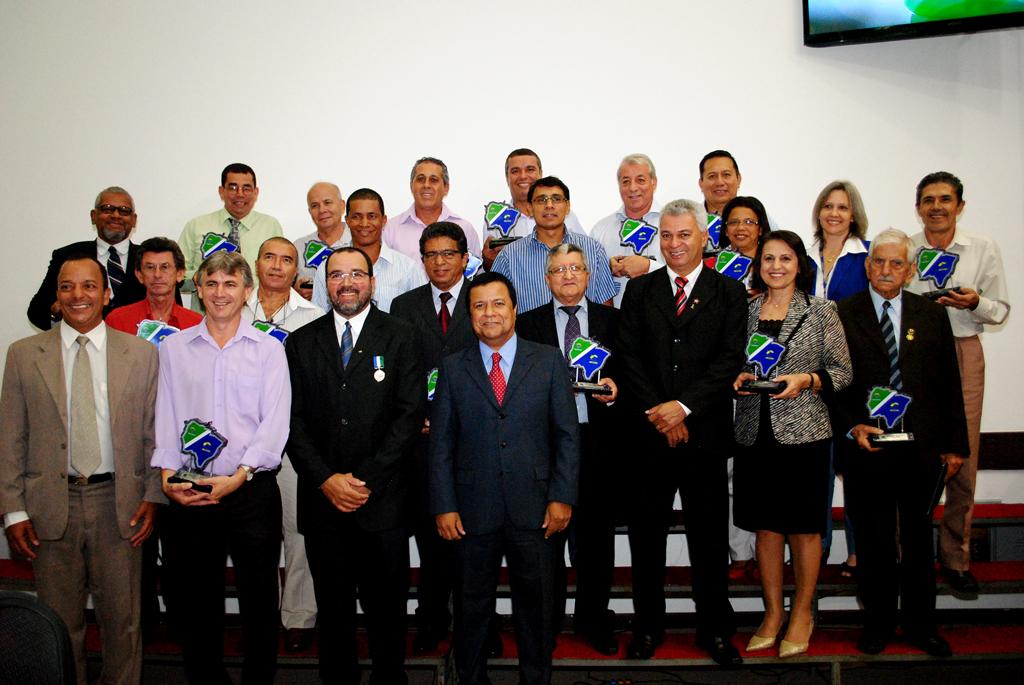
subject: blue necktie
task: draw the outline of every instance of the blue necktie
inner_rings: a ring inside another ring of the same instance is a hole
[[[902,389],[902,375],[899,366],[899,357],[894,328],[889,313],[891,306],[887,300],[882,306],[881,325],[883,336],[888,354],[890,367],[890,383],[893,389],[898,391]]]
[[[126,275],[118,253],[114,246],[110,246],[108,252],[108,257],[106,266],[108,277],[110,281],[113,298],[116,302]]]
[[[346,369],[350,360],[354,346],[350,322],[346,321],[341,341],[341,353],[343,365]]]

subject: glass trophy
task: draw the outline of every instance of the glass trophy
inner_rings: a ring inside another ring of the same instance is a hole
[[[574,340],[570,349],[569,360],[570,366],[574,371],[573,392],[605,395],[613,393],[612,389],[606,385],[600,384],[600,371],[610,357],[610,351],[603,347],[596,341],[583,337],[579,337]]]
[[[439,370],[438,368],[434,368],[427,374],[427,400],[432,401],[435,395],[438,378]]]
[[[145,319],[138,323],[137,336],[159,347],[162,341],[170,335],[179,332],[180,329],[158,320]]]
[[[755,366],[757,379],[753,380],[745,380],[741,385],[741,389],[746,392],[762,394],[777,394],[785,389],[785,383],[768,379],[768,375],[780,362],[786,351],[786,346],[778,342],[771,336],[755,332],[750,336],[746,349],[747,363]]]
[[[642,255],[652,242],[657,233],[658,229],[654,226],[642,220],[632,219],[627,218],[622,224],[620,228],[619,234],[622,246],[632,248],[635,255]]]
[[[911,402],[911,397],[888,387],[876,386],[869,393],[867,404],[870,418],[874,419],[885,432],[881,434],[871,435],[869,439],[872,444],[901,443],[914,441],[914,433],[903,431],[904,416]]]
[[[196,418],[185,420],[180,440],[180,452],[189,457],[188,466],[181,468],[172,476],[167,479],[170,483],[191,483],[193,490],[210,493],[213,485],[197,482],[210,476],[206,469],[222,452],[229,441],[212,426],[212,422],[203,422]]]
[[[521,211],[503,202],[489,202],[485,208],[485,226],[487,230],[497,230],[500,236],[491,238],[490,243],[492,248],[504,246],[520,238],[509,235],[521,216]]]
[[[283,344],[289,335],[289,331],[288,331],[276,324],[268,321],[258,320],[252,322],[253,327],[265,333],[274,338]]]

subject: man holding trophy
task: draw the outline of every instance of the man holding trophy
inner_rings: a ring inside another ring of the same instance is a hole
[[[153,466],[162,469],[164,493],[172,500],[163,523],[165,565],[178,593],[174,605],[189,616],[189,623],[180,627],[186,677],[190,683],[230,682],[223,664],[225,568],[227,554],[231,555],[236,571],[244,647],[242,677],[244,683],[273,683],[276,660],[278,627],[278,569],[281,545],[282,507],[275,474],[288,436],[291,389],[284,345],[242,320],[241,313],[254,286],[251,270],[242,253],[222,250],[212,254],[197,268],[197,291],[207,313],[201,324],[168,337],[161,344]]]
[[[858,587],[865,609],[865,626],[857,648],[872,655],[881,652],[894,635],[897,619],[897,598],[901,599],[904,639],[933,656],[950,656],[950,645],[936,632],[934,611],[936,593],[931,513],[945,480],[957,474],[969,452],[956,350],[951,326],[942,306],[903,290],[915,274],[910,241],[904,233],[891,228],[874,237],[865,266],[871,288],[840,302],[838,309],[850,350],[854,381],[839,396],[834,416],[839,434],[847,434],[849,507],[857,521]],[[898,523],[899,551],[894,546]]]

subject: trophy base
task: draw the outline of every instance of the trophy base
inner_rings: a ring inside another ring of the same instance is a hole
[[[899,443],[903,443],[910,442],[915,440],[913,433],[905,432],[897,432],[895,433],[885,433],[870,436],[869,441],[874,444]]]
[[[212,492],[213,486],[209,484],[202,484],[197,481],[210,477],[205,474],[184,469],[180,469],[173,475],[168,478],[168,483],[191,483],[193,490],[200,492],[208,493]]]
[[[508,236],[510,237],[491,238],[490,243],[491,248],[495,248],[502,247],[516,241],[520,239],[519,237]]]
[[[585,382],[574,382],[572,386],[574,392],[582,392],[587,394],[604,395],[609,395],[613,393],[612,389],[609,386],[595,383]]]
[[[763,380],[757,381],[746,381],[741,384],[741,389],[746,392],[762,394],[777,394],[783,391],[787,385],[783,382]]]

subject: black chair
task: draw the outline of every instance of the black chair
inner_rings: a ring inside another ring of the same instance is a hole
[[[32,595],[20,592],[2,591],[0,595],[0,685],[57,685],[74,684],[76,680],[74,658],[67,628],[54,611]]]

